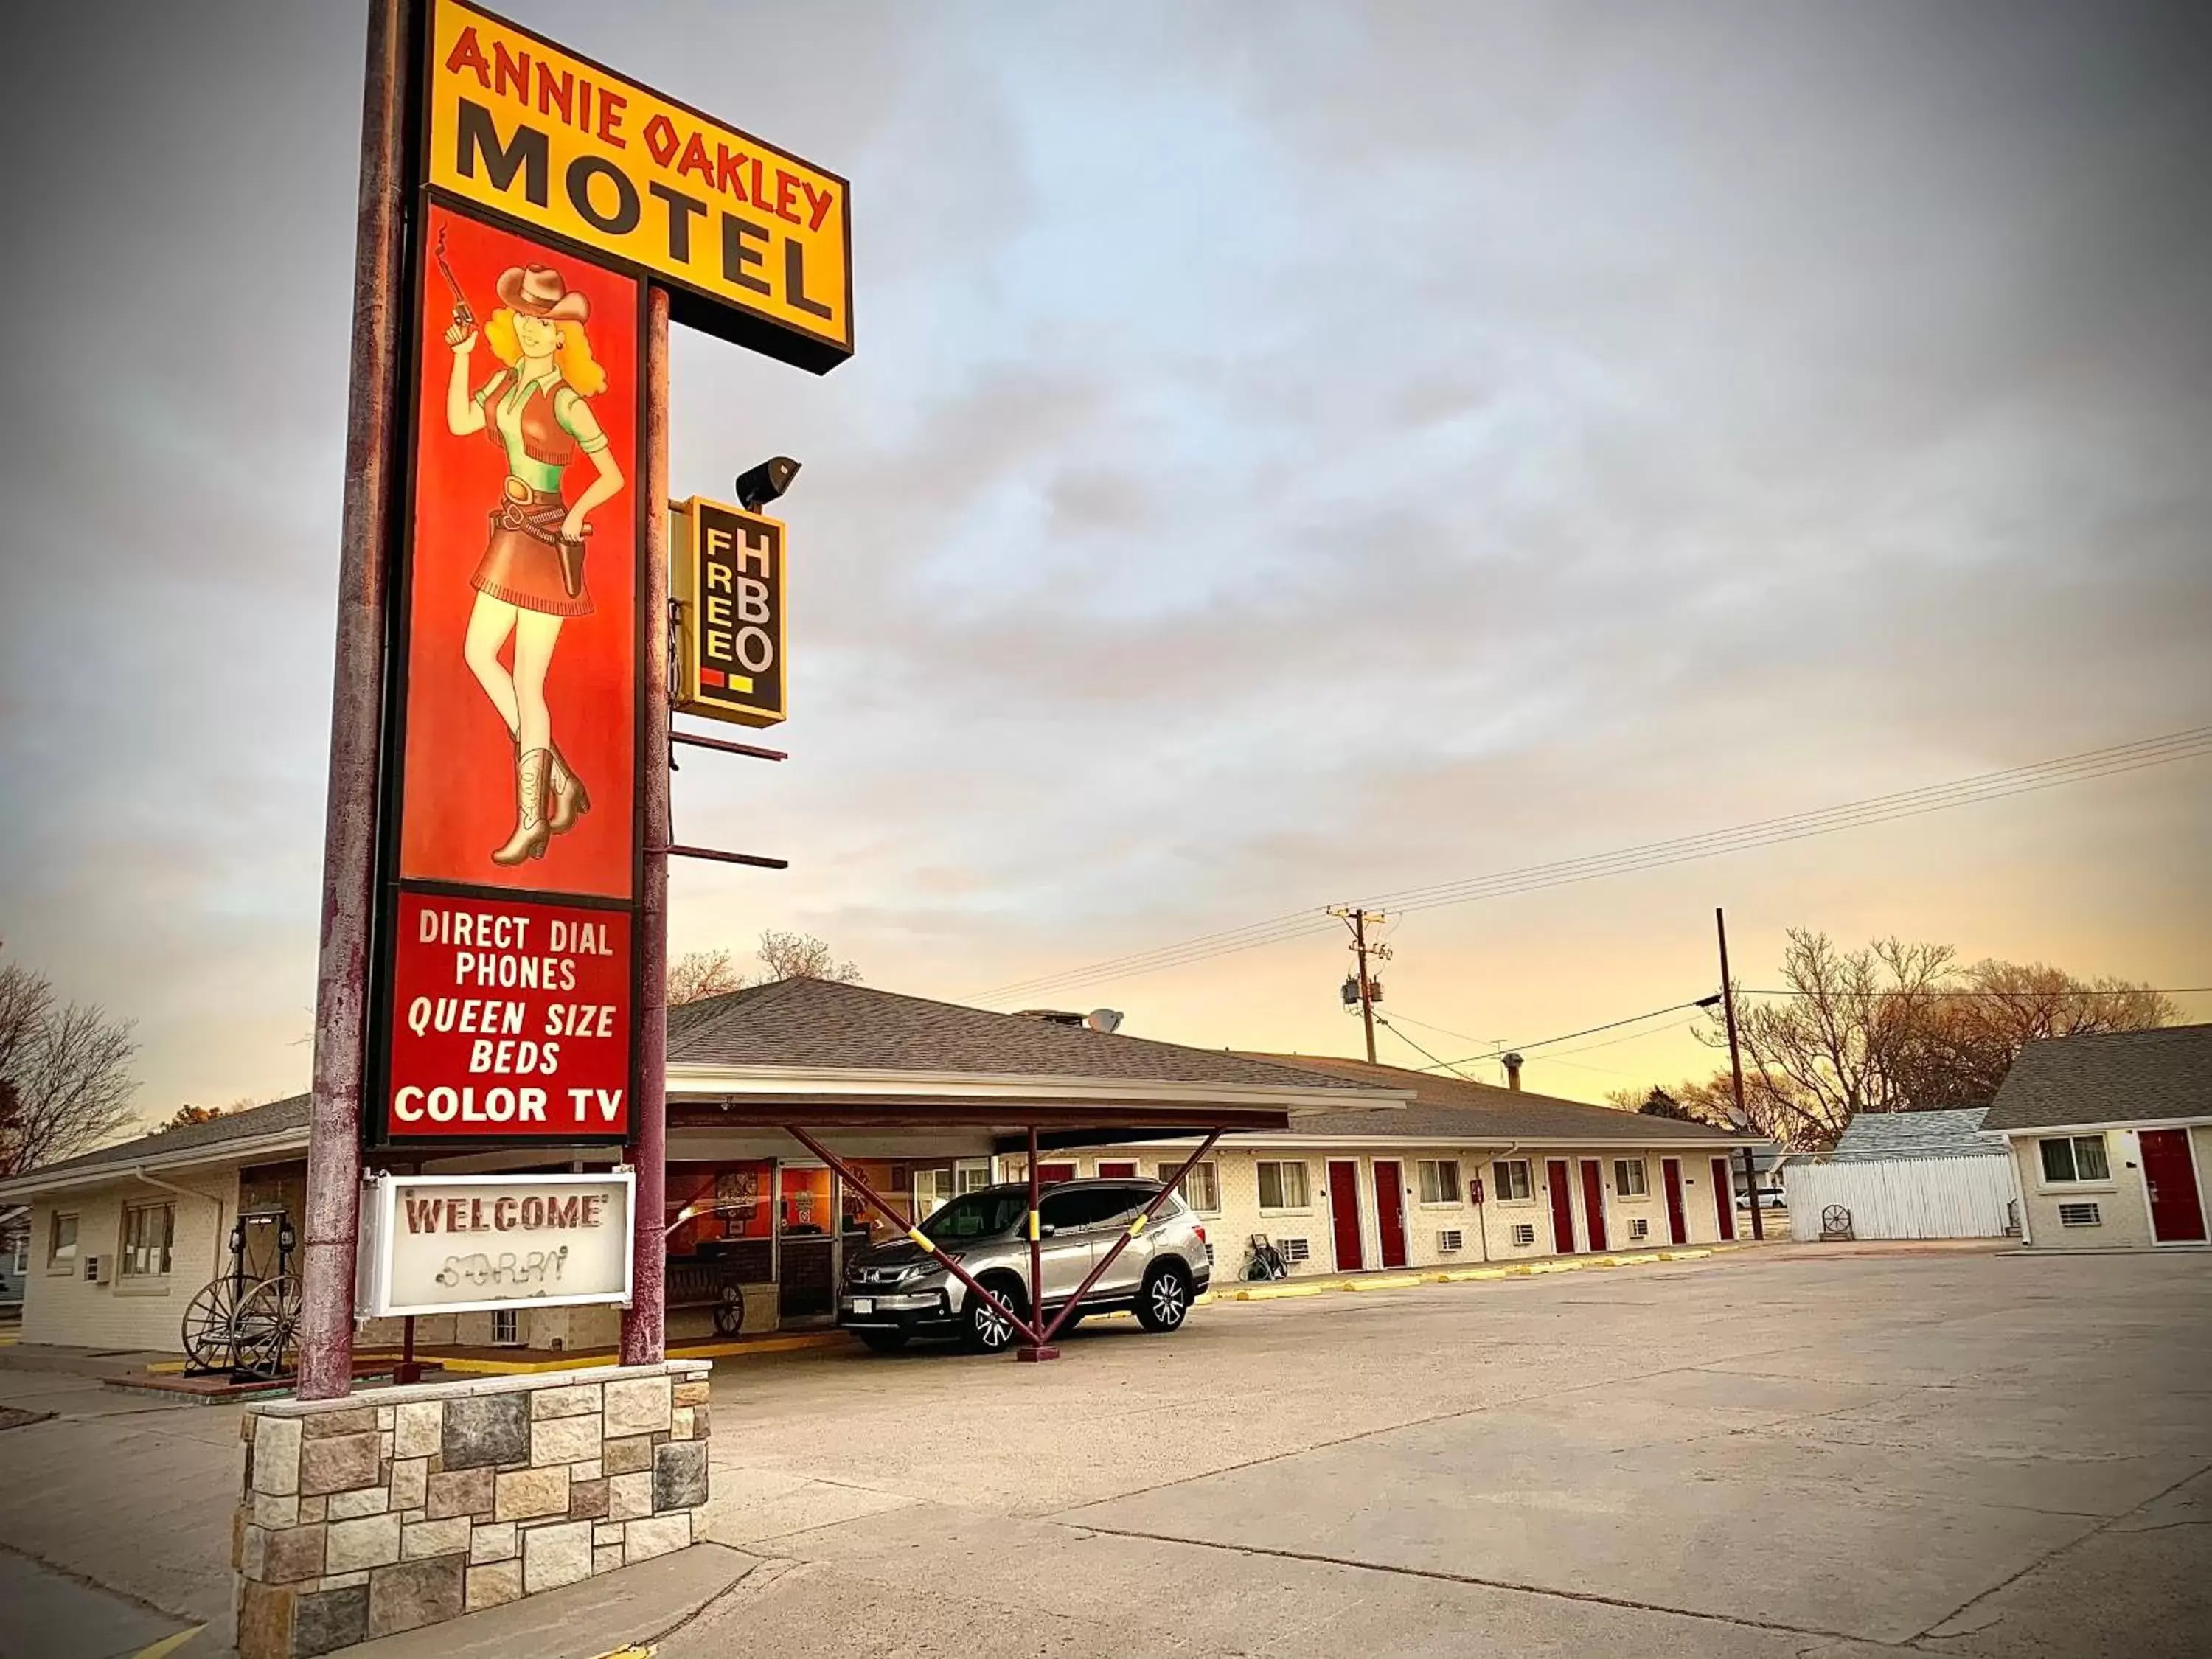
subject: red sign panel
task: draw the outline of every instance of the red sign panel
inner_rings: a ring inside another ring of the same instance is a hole
[[[460,898],[403,891],[397,909],[390,1060],[384,1096],[388,1138],[486,1139],[513,1136],[588,1139],[623,1134],[629,1128],[632,1010],[631,916],[627,911],[507,898]]]
[[[637,282],[432,203],[426,214],[429,261],[418,326],[414,500],[406,610],[405,759],[398,872],[402,878],[630,899],[635,865],[632,806],[636,741],[640,316]]]

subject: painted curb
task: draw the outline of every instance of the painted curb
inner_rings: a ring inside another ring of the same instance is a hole
[[[1600,1268],[1616,1268],[1707,1258],[1735,1246],[1675,1249],[1626,1255],[1565,1258],[1358,1279],[1326,1278],[1301,1282],[1285,1282],[1212,1293],[1212,1300],[1262,1302],[1333,1292],[1403,1289],[1427,1285],[1491,1281]]]

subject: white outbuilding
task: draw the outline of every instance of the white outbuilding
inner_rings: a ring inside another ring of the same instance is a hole
[[[1796,1238],[1944,1239],[2017,1236],[2020,1231],[2019,1189],[2006,1138],[1984,1128],[1990,1108],[1861,1114],[1852,1120],[1832,1152],[1791,1157],[1782,1169]]]

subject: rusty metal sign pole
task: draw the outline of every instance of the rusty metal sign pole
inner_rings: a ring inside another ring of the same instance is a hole
[[[340,1398],[351,1391],[361,1150],[361,1108],[367,1056],[368,977],[374,908],[382,690],[392,525],[404,459],[395,439],[398,416],[406,128],[412,16],[420,0],[370,0],[368,17],[338,599],[300,1320],[299,1397]]]
[[[640,608],[647,629],[647,674],[639,770],[642,783],[644,850],[635,939],[638,982],[634,1096],[626,1158],[635,1171],[632,1299],[621,1318],[620,1357],[624,1364],[653,1364],[665,1358],[665,1109],[667,896],[672,817],[668,468],[670,295],[663,287],[648,287],[646,356],[647,576]]]

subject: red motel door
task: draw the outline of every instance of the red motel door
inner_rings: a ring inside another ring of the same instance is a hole
[[[1401,1166],[1397,1161],[1376,1161],[1373,1165],[1380,1247],[1380,1265],[1386,1269],[1406,1267],[1407,1259]]]
[[[1097,1175],[1101,1179],[1133,1178],[1138,1174],[1138,1164],[1132,1161],[1102,1161],[1097,1165]]]
[[[1549,1160],[1547,1164],[1547,1188],[1549,1198],[1555,1252],[1561,1255],[1577,1253],[1573,1220],[1570,1166],[1565,1160]]]
[[[1581,1160],[1580,1168],[1586,1228],[1591,1250],[1602,1252],[1609,1247],[1601,1163],[1596,1160]]]
[[[2154,1237],[2157,1243],[2203,1242],[2207,1237],[2205,1221],[2186,1129],[2163,1129],[2139,1131],[2138,1139],[2150,1208]]]
[[[1688,1243],[1682,1188],[1680,1160],[1665,1158],[1662,1161],[1662,1181],[1665,1194],[1670,1239],[1674,1245]]]
[[[1335,1266],[1339,1271],[1356,1271],[1364,1267],[1358,1202],[1358,1167],[1355,1161],[1331,1161],[1326,1165],[1332,1221]]]
[[[1723,1157],[1711,1159],[1711,1173],[1714,1186],[1714,1199],[1719,1239],[1731,1242],[1735,1237],[1735,1207],[1732,1181],[1728,1160]]]

